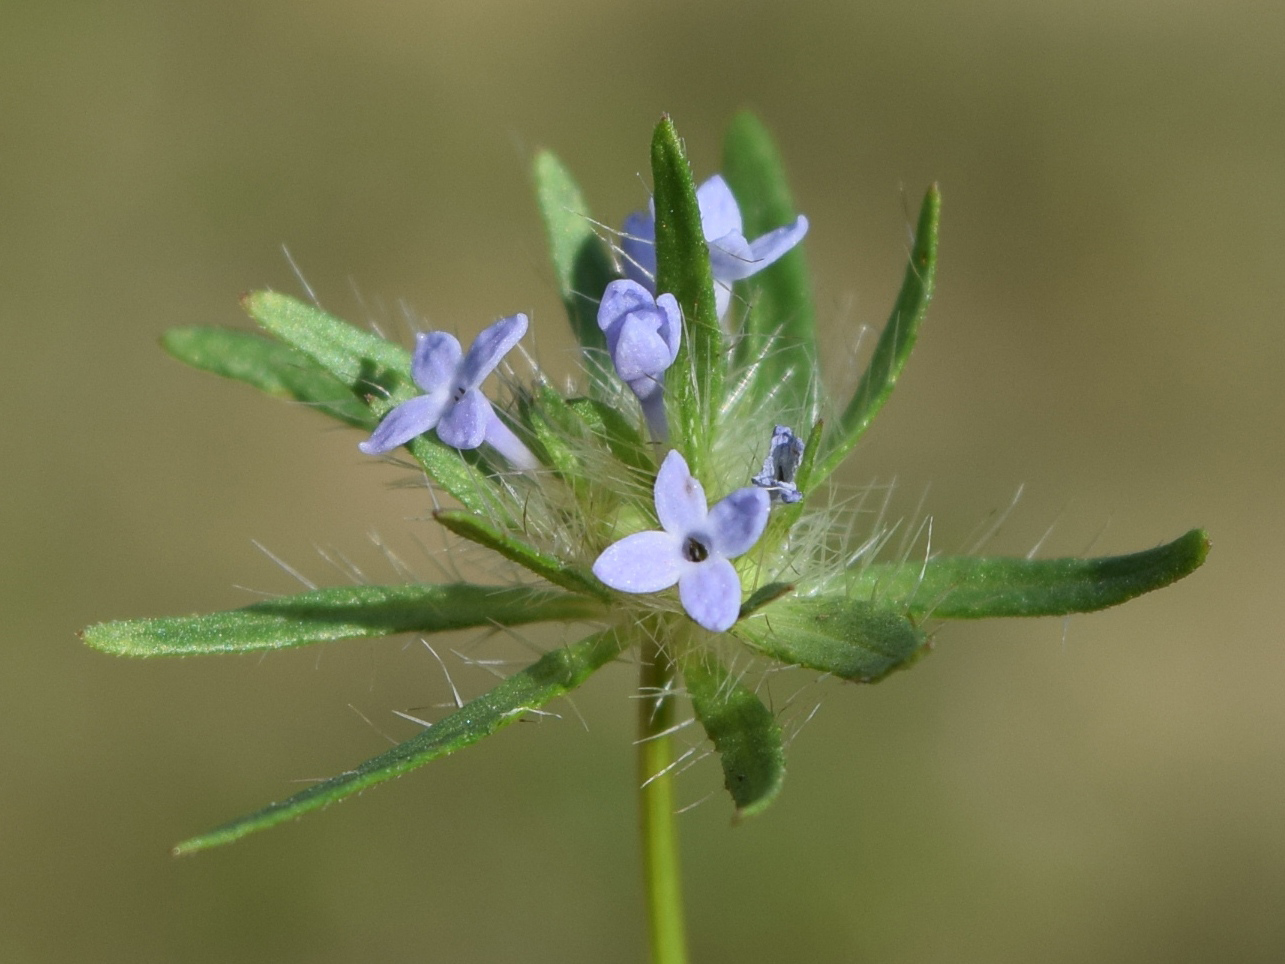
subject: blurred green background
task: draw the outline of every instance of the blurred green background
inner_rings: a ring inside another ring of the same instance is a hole
[[[931,659],[875,688],[784,681],[775,693],[821,709],[792,745],[786,792],[767,815],[735,828],[721,792],[680,818],[695,961],[1278,961],[1285,957],[1285,663],[1281,643],[1282,316],[1285,303],[1285,9],[1278,2],[900,3],[322,2],[8,3],[0,13],[0,336],[8,373],[4,383],[0,702],[0,956],[5,961],[640,961],[645,957],[634,830],[631,669],[615,666],[591,680],[563,719],[528,725],[309,819],[189,860],[169,857],[172,843],[361,760],[413,731],[389,710],[434,713],[449,691],[430,654],[397,638],[253,658],[131,663],[86,650],[74,632],[94,620],[222,609],[296,586],[252,539],[325,585],[345,580],[317,551],[345,554],[376,581],[396,578],[369,538],[375,531],[427,579],[439,578],[416,540],[437,546],[424,492],[355,450],[356,434],[168,360],[155,342],[173,324],[243,324],[236,295],[263,286],[301,294],[283,243],[329,310],[404,337],[413,324],[475,331],[503,313],[528,310],[542,361],[570,372],[570,353],[526,169],[536,146],[558,151],[609,224],[646,202],[649,131],[662,110],[672,111],[701,178],[717,169],[723,126],[737,108],[754,107],[778,136],[809,234],[831,384],[850,384],[860,326],[881,325],[899,282],[910,223],[924,187],[938,178],[945,198],[939,292],[907,376],[843,477],[851,485],[897,477],[896,514],[934,518],[934,545],[959,550],[1026,486],[989,552],[1025,553],[1054,524],[1043,553],[1129,552],[1206,525],[1215,540],[1209,564],[1186,582],[1105,614],[1061,620],[944,626]],[[712,759],[679,779],[684,804],[719,787]],[[456,684],[474,696],[488,679],[457,669]]]

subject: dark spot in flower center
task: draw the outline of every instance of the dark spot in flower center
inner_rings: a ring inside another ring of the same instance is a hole
[[[685,540],[682,547],[682,553],[685,559],[692,562],[704,562],[709,556],[709,548],[695,536],[688,536]]]

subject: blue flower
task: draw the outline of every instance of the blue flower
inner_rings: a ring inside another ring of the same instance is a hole
[[[722,175],[713,175],[696,190],[703,233],[709,249],[718,318],[723,318],[730,303],[732,284],[750,277],[778,260],[802,240],[808,229],[808,220],[801,214],[791,223],[769,232],[750,242],[744,237],[742,217],[736,200]],[[651,213],[635,212],[625,220],[621,242],[625,275],[654,292],[656,269],[654,205]]]
[[[768,455],[764,461],[762,471],[752,479],[753,484],[771,492],[772,499],[788,504],[799,502],[804,496],[793,483],[804,452],[804,443],[788,426],[776,425],[771,441]]]
[[[434,428],[441,442],[458,449],[475,449],[486,441],[518,469],[529,470],[538,467],[538,461],[496,414],[479,387],[527,330],[528,318],[520,312],[494,323],[478,335],[465,355],[457,338],[446,332],[419,333],[411,364],[412,379],[425,393],[399,405],[387,413],[369,439],[359,444],[360,451],[370,455],[383,454]]]
[[[734,491],[709,509],[701,484],[691,474],[681,454],[672,450],[661,465],[654,486],[655,509],[663,529],[639,532],[613,543],[594,561],[593,572],[608,587],[627,593],[653,593],[677,584],[682,607],[695,622],[712,632],[723,632],[737,621],[741,602],[741,584],[731,560],[749,550],[762,534],[769,515],[769,496],[764,489],[748,487]]]
[[[640,400],[653,437],[662,442],[668,436],[663,397],[663,374],[673,363],[678,353],[681,337],[681,312],[675,296],[666,293],[655,298],[645,286],[631,280],[618,280],[609,284],[601,299],[597,320],[606,338],[608,350],[616,371]]]

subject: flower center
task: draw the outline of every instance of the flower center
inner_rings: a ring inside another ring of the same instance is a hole
[[[709,558],[709,549],[698,537],[689,535],[685,540],[682,547],[682,554],[685,559],[691,562],[702,562]]]

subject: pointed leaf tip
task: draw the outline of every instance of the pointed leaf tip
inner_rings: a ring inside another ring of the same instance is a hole
[[[1204,564],[1210,545],[1206,531],[1195,529],[1165,545],[1135,553],[1111,557],[1040,559],[1005,557],[941,557],[917,563],[871,565],[850,575],[849,590],[855,595],[879,599],[891,605],[904,605],[913,615],[946,619],[1055,616],[1096,611],[1115,606],[1184,578]]]

